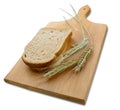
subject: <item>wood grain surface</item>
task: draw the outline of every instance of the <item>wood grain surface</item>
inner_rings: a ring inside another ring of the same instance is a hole
[[[106,34],[107,30],[107,26],[104,24],[98,24],[87,20],[86,17],[89,15],[90,11],[90,7],[86,5],[87,6],[84,6],[79,10],[78,15],[88,30],[92,37],[92,38],[94,45],[94,51],[88,60],[85,66],[82,70],[82,71],[77,74],[74,74],[72,70],[72,69],[67,70],[53,78],[48,80],[47,79],[43,77],[43,73],[39,73],[31,70],[27,65],[25,65],[21,58],[18,61],[15,65],[7,75],[4,80],[7,82],[17,86],[24,87],[24,88],[43,93],[57,97],[72,101],[83,104],[85,104],[87,99],[92,82],[96,69],[99,60],[100,54],[102,49]],[[72,31],[73,35],[72,36],[73,45],[74,43],[78,43],[81,41],[82,37],[81,30],[79,24],[73,19],[69,19],[68,22],[73,26]],[[70,28],[66,23],[65,21],[60,21],[62,22],[51,22],[45,27],[51,27],[60,29],[61,28]],[[77,29],[77,31],[74,30]]]

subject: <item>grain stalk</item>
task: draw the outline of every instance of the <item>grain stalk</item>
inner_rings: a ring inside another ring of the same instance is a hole
[[[77,73],[78,72],[82,69],[86,62],[88,58],[92,51],[92,48],[90,47],[88,48],[83,52],[81,56],[78,60],[77,64],[74,68],[73,70]]]
[[[51,70],[49,71],[45,74],[44,73],[44,77],[50,78],[57,74],[58,74],[66,70],[71,67],[75,67],[74,68],[73,70],[76,72],[79,72],[82,68],[86,62],[87,58],[88,58],[92,51],[92,48],[88,47],[90,48],[88,48],[84,51],[83,52],[81,56],[80,57],[80,58],[73,60],[62,63]]]
[[[44,77],[50,78],[57,74],[62,72],[71,67],[76,65],[77,64],[77,60],[71,60],[73,61],[69,61],[61,64],[54,68],[50,71],[45,74],[44,73]]]
[[[90,42],[89,41],[86,37],[84,40],[83,38],[83,41],[79,44],[72,48],[67,51],[59,56],[58,59],[62,59],[62,63],[64,61],[71,56],[77,52],[82,49],[86,46],[88,46],[86,45]]]

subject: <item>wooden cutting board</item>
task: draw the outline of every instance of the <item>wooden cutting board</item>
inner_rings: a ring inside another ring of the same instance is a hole
[[[92,55],[91,55],[82,71],[77,74],[73,73],[72,69],[70,69],[64,72],[49,80],[48,80],[45,78],[43,78],[43,74],[42,73],[38,73],[34,71],[32,71],[29,67],[24,64],[21,58],[18,61],[12,69],[5,78],[4,80],[7,82],[17,86],[23,87],[27,89],[54,96],[72,101],[83,104],[85,104],[87,99],[90,88],[96,69],[99,59],[102,48],[105,38],[107,30],[107,26],[104,24],[99,24],[88,21],[86,18],[90,12],[90,7],[88,6],[84,6],[79,10],[78,15],[81,19],[84,25],[85,25],[92,37],[92,39],[94,43],[94,51]],[[79,24],[73,19],[69,19],[68,22],[74,27],[72,28],[71,28],[73,33],[72,38],[75,43],[78,43],[82,38],[81,30]],[[47,27],[60,28],[70,28],[65,21],[61,21],[63,22],[50,22],[47,26]],[[78,29],[76,32],[75,29]]]

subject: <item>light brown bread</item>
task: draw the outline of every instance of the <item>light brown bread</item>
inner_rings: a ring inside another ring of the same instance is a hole
[[[69,45],[70,37],[72,33],[71,30],[65,29],[60,30],[51,28],[42,28],[37,34],[28,44],[25,48],[24,51],[22,58],[24,62],[28,65],[33,68],[46,66],[47,65],[51,63],[51,62],[55,60],[56,57],[60,54],[66,49],[66,45]]]

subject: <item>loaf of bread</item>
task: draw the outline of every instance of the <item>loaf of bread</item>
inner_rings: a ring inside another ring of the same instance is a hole
[[[61,54],[64,50],[65,51],[70,43],[69,42],[71,37],[70,37],[72,33],[71,30],[65,29],[60,29],[46,28],[42,28],[33,39],[29,42],[27,46],[25,47],[24,52],[22,56],[23,61],[29,66],[33,68],[36,68],[43,67],[49,64],[55,60],[57,56]]]

